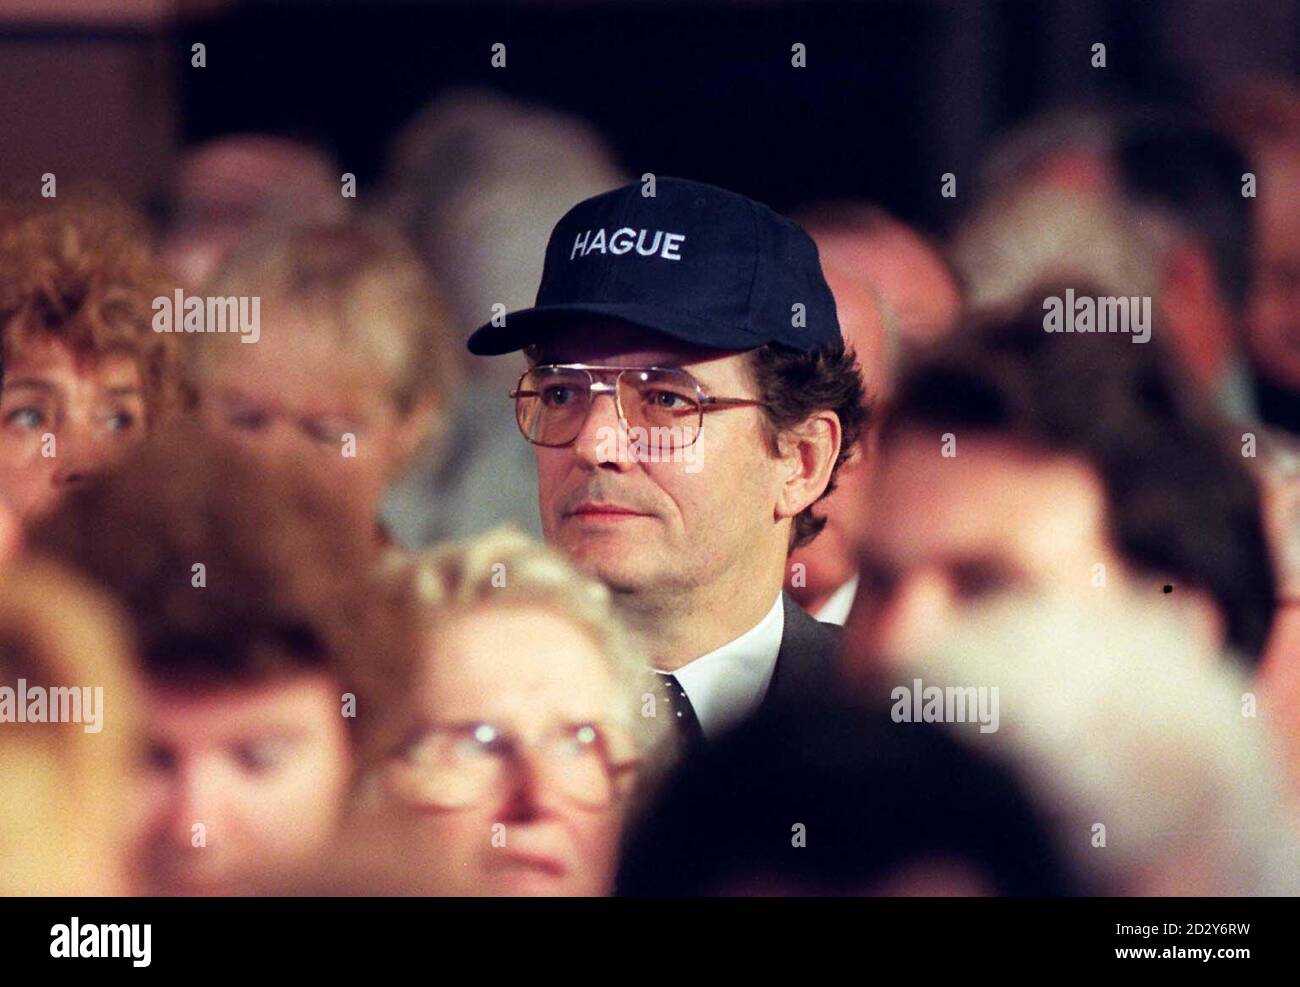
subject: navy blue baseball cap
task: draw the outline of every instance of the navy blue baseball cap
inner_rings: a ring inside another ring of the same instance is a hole
[[[751,199],[717,187],[681,179],[657,178],[654,196],[643,195],[641,183],[633,183],[582,201],[561,218],[551,233],[535,306],[505,315],[502,325],[484,324],[471,335],[467,348],[477,355],[499,355],[524,348],[579,317],[605,317],[706,347],[745,350],[772,343],[805,353],[843,341],[833,298],[822,272],[816,246],[803,228]]]

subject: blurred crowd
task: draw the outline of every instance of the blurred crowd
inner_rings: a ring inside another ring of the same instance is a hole
[[[0,894],[543,894],[1259,895],[1300,893],[1300,97],[1289,81],[1241,84],[1198,107],[1119,105],[1056,110],[994,140],[977,175],[961,175],[953,229],[932,236],[868,201],[810,199],[786,219],[732,191],[625,169],[587,123],[480,89],[444,92],[392,138],[381,183],[352,195],[329,151],[278,135],[232,134],[189,148],[150,212],[93,188],[19,186],[0,205]],[[1150,333],[1046,330],[1052,298],[1144,300]],[[662,426],[678,455],[642,456],[605,438]]]

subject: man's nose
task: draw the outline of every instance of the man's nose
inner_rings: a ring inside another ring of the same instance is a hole
[[[903,661],[941,633],[952,617],[952,598],[946,583],[937,573],[918,573],[907,577],[897,588],[877,618],[873,635],[877,653],[892,663]]]
[[[613,391],[600,391],[592,394],[592,402],[587,418],[573,444],[574,455],[591,467],[602,467],[621,472],[629,470],[632,466],[631,459],[623,454],[626,446],[619,416],[616,396]]]
[[[170,842],[178,846],[192,846],[196,825],[202,825],[205,838],[222,828],[225,798],[223,794],[225,782],[217,765],[202,763],[193,763],[183,766],[176,774],[170,794],[171,802],[166,836]]]

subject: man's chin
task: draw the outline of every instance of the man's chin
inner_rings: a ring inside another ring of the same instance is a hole
[[[558,546],[581,571],[603,582],[613,592],[636,592],[650,583],[644,560],[634,557],[639,546],[629,544],[626,548],[619,546],[616,551],[608,542],[596,544],[586,539],[562,543]]]

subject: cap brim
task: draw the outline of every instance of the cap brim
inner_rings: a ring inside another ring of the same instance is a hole
[[[542,341],[553,332],[578,318],[606,318],[664,334],[696,345],[721,349],[754,349],[768,342],[767,338],[742,327],[724,325],[679,312],[668,312],[656,306],[625,303],[574,303],[559,305],[543,305],[507,314],[502,325],[485,324],[472,333],[467,343],[470,353],[482,356],[503,355]]]

